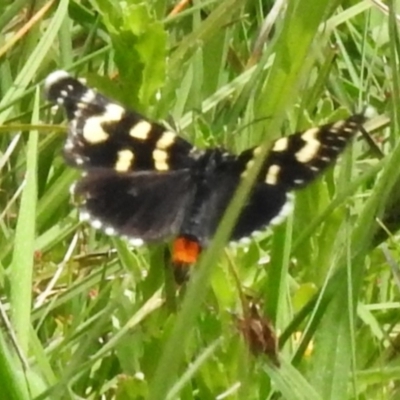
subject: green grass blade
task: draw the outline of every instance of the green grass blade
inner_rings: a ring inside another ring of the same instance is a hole
[[[4,399],[21,400],[27,400],[31,398],[28,391],[26,378],[22,370],[21,365],[19,365],[14,357],[9,353],[9,344],[3,335],[3,331],[0,331],[0,382],[2,389],[2,395]]]
[[[35,231],[35,220],[37,201],[37,191],[38,135],[38,131],[31,131],[28,142],[27,151],[27,159],[25,181],[25,186],[22,193],[19,216],[17,223],[13,255],[11,266],[11,277],[10,281],[11,287],[11,298],[12,320],[21,348],[26,353],[28,349],[30,329],[31,291],[34,255]],[[39,118],[40,92],[36,91],[35,107],[32,117],[32,123],[37,123]]]

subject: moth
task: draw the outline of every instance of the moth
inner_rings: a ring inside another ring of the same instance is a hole
[[[260,147],[249,148],[236,156],[221,148],[199,149],[161,124],[150,121],[145,117],[104,96],[64,71],[55,71],[48,76],[45,83],[45,90],[48,99],[64,108],[68,121],[68,132],[63,152],[66,163],[84,172],[74,188],[74,193],[82,197],[81,218],[109,235],[120,235],[134,245],[173,239],[172,260],[176,265],[187,266],[196,262],[201,251],[211,240],[228,205],[240,183],[245,177],[260,151]],[[272,143],[246,203],[241,211],[230,237],[230,241],[239,241],[281,220],[289,211],[291,192],[309,184],[334,162],[361,127],[366,118],[363,112],[343,120],[312,128],[277,139]]]

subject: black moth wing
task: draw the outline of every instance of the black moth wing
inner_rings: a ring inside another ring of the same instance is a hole
[[[281,185],[289,189],[297,189],[305,186],[310,183],[335,162],[350,141],[360,129],[366,118],[364,114],[355,114],[346,119],[316,127],[281,138],[273,142],[257,181],[273,185]],[[260,151],[260,146],[245,151],[239,155],[238,160],[246,171],[254,163],[254,159]]]
[[[92,168],[111,168],[119,172],[157,170],[161,172],[171,170],[185,168],[191,165],[192,161],[190,153],[193,149],[192,145],[161,125],[149,121],[141,115],[120,105],[85,85],[79,80],[74,78],[64,71],[55,71],[46,78],[45,88],[48,99],[63,106],[69,119],[68,137],[64,147],[64,156],[67,162],[73,166],[86,170]]]
[[[109,169],[93,169],[77,183],[74,189],[74,194],[82,196],[83,202],[80,208],[82,220],[89,220],[94,227],[102,230],[109,235],[119,235],[129,240],[132,244],[137,245],[147,242],[163,240],[178,234],[188,206],[194,194],[194,190],[189,171],[185,170],[161,173],[153,172],[138,172],[121,174]]]
[[[333,164],[349,142],[359,130],[366,118],[363,114],[354,114],[347,119],[313,128],[278,139],[273,143],[247,202],[242,211],[232,234],[231,240],[238,240],[264,228],[271,223],[278,223],[291,211],[291,190],[299,189],[309,184],[331,165]],[[257,147],[245,151],[238,156],[237,162],[244,171],[241,176],[246,177],[246,172],[252,165],[261,148]]]
[[[201,170],[208,171],[196,185],[196,193],[188,211],[188,216],[183,223],[180,235],[195,239],[200,242],[202,246],[206,246],[215,233],[221,220],[241,181],[245,166],[239,157],[225,153],[217,149],[211,149],[204,154],[202,162],[207,166]],[[286,188],[281,186],[274,186],[256,183],[245,205],[240,214],[239,219],[232,233],[231,240],[235,241],[251,234],[255,231],[263,228],[270,224],[272,220],[281,214],[289,211],[286,205],[289,198]]]
[[[264,230],[267,226],[271,225],[279,224],[283,219],[289,215],[292,209],[292,196],[285,187],[278,185],[259,184],[256,184],[240,214],[236,224],[231,234],[230,241],[236,241],[243,240]]]

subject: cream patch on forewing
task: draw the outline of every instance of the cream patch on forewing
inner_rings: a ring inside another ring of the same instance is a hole
[[[119,121],[123,116],[125,112],[124,108],[117,104],[113,103],[109,103],[106,107],[105,114],[104,114],[109,121]]]
[[[341,120],[333,124],[331,128],[329,129],[331,133],[339,135],[336,138],[343,141],[347,141],[347,138],[343,136],[343,132],[347,134],[354,134],[358,129],[358,124],[352,121]]]
[[[281,138],[277,140],[276,140],[273,146],[272,151],[277,152],[281,152],[287,150],[288,146],[288,139],[286,138]]]
[[[148,121],[142,120],[136,124],[130,129],[129,134],[131,137],[142,140],[146,140],[148,137],[151,130],[151,125]]]
[[[103,115],[93,116],[87,119],[86,123],[84,124],[82,133],[85,140],[90,143],[94,144],[103,142],[107,140],[110,135],[103,129],[102,124],[107,123],[120,121],[125,111],[122,107],[116,104],[111,103],[106,106]]]
[[[127,149],[122,150],[118,151],[118,156],[117,161],[115,165],[115,170],[119,172],[124,172],[128,171],[131,167],[134,159],[134,155],[132,151]]]
[[[322,161],[327,163],[331,161],[331,158],[325,156],[321,156],[320,159]]]
[[[156,143],[156,148],[159,149],[164,150],[168,148],[174,143],[176,136],[177,135],[173,132],[169,131],[165,131],[161,136]]]
[[[338,130],[342,129],[346,122],[345,120],[340,120],[336,122],[335,122],[329,130],[333,131],[335,130],[340,131]]]
[[[168,157],[168,155],[166,151],[158,149],[155,149],[152,154],[155,164],[155,169],[161,171],[165,171],[169,170],[169,167],[166,161]]]
[[[267,172],[265,181],[267,184],[274,185],[278,182],[278,179],[281,168],[277,165],[275,164],[270,166]]]
[[[295,156],[296,160],[302,163],[306,163],[310,161],[314,158],[318,151],[321,145],[320,141],[316,137],[320,130],[319,128],[312,128],[302,133],[301,137],[305,142],[304,146],[297,152],[296,151]]]
[[[358,128],[357,124],[351,123],[350,122],[348,126],[343,128],[343,131],[346,133],[352,134],[356,132],[358,129]]]
[[[104,131],[101,124],[105,121],[103,116],[97,116],[88,118],[83,127],[83,136],[86,141],[92,144],[100,143],[106,141],[110,135]]]
[[[87,89],[87,90],[83,95],[80,100],[78,104],[79,107],[82,108],[87,107],[87,104],[92,104],[94,101],[96,97],[96,92],[92,89]]]

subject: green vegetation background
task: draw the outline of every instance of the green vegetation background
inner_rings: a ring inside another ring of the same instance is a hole
[[[398,2],[317,0],[270,1],[262,0],[197,0],[170,14],[176,4],[164,0],[12,1],[0,3],[0,277],[1,281],[0,388],[6,399],[308,399],[399,399],[399,280],[397,232],[399,225],[399,62],[400,52]],[[234,153],[300,129],[340,119],[370,103],[379,112],[367,125],[368,134],[358,138],[336,166],[319,181],[296,195],[295,213],[285,224],[264,234],[245,249],[223,249],[233,217],[238,214],[248,186],[242,187],[209,250],[205,253],[189,285],[177,292],[164,261],[164,245],[132,249],[121,240],[111,239],[80,224],[67,188],[79,175],[64,164],[61,153],[66,127],[61,113],[54,115],[43,97],[43,79],[55,69],[65,69],[111,97],[157,120],[165,120],[198,147],[223,146]],[[264,354],[252,355],[237,327],[237,317],[242,314],[241,294],[255,295],[279,334],[279,369]]]

